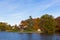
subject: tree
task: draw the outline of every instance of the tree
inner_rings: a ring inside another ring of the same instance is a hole
[[[6,23],[4,23],[0,22],[0,31],[5,31],[6,29]]]
[[[34,25],[33,20],[31,16],[29,16],[28,23],[28,30],[31,31],[32,31]]]
[[[55,28],[57,34],[57,32],[60,33],[60,17],[58,17],[55,19],[57,24],[56,26],[56,30]]]
[[[56,22],[53,17],[54,16],[46,14],[41,17],[39,25],[40,25],[40,28],[43,28],[43,31],[49,33],[54,33],[55,32]]]
[[[17,32],[21,30],[20,29],[16,24],[12,26],[12,30],[13,32]]]
[[[60,17],[58,17],[55,19],[57,23],[57,27],[60,28]]]
[[[39,27],[40,18],[37,18],[33,19],[34,24],[33,29],[33,30],[37,30],[36,31],[40,28]]]
[[[0,31],[10,31],[11,29],[11,25],[7,25],[7,23],[1,22],[0,23]]]

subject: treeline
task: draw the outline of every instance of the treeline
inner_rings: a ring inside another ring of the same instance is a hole
[[[58,27],[60,29],[60,17],[55,18],[51,15],[46,14],[44,15],[43,15],[39,18],[32,18],[32,16],[29,16],[29,19],[23,20],[21,22],[18,26],[16,25],[10,26],[12,25],[2,22],[0,22],[0,31],[9,31],[7,32],[12,31],[10,32],[14,31],[12,32],[18,32],[22,31],[23,28],[23,31],[37,31],[38,29],[42,29],[40,30],[46,33],[54,33],[57,29],[58,31]],[[59,30],[59,31],[60,31],[60,30]]]
[[[19,31],[19,29],[17,25],[15,25],[11,26],[11,25],[4,22],[0,22],[0,31],[2,31],[13,32]]]
[[[33,18],[31,16],[29,16],[29,19],[21,21],[21,23],[23,25],[23,27],[27,27],[25,28],[26,31],[37,31],[38,29],[41,29],[41,31],[46,32],[46,33],[53,33],[57,31],[60,31],[59,29],[60,29],[60,17],[55,18],[51,15],[46,14],[40,17],[40,18]],[[58,29],[59,28],[59,29]]]

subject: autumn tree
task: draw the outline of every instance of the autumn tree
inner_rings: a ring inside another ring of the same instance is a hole
[[[56,32],[60,32],[60,17],[58,17],[55,19],[57,24],[56,27]]]
[[[55,18],[51,15],[46,14],[42,16],[41,17],[40,22],[39,26],[40,24],[40,28],[43,28],[45,32],[50,33],[54,33],[55,32],[56,22],[54,19]]]
[[[60,27],[60,17],[58,17],[54,20],[56,20],[57,26],[59,29]]]
[[[37,30],[36,31],[40,28],[39,27],[40,18],[34,18],[33,21],[34,23],[33,30]]]

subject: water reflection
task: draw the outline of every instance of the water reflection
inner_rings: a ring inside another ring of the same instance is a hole
[[[59,35],[53,34],[55,35],[46,35],[34,33],[33,34],[21,33],[23,34],[19,33],[6,32],[0,32],[0,40],[60,40],[60,33]]]
[[[35,34],[22,34],[21,37],[22,40],[56,40],[55,36],[56,37],[55,35],[44,35],[33,33]]]
[[[20,34],[20,40],[31,40],[32,38],[32,34],[28,34],[24,33],[26,34]]]

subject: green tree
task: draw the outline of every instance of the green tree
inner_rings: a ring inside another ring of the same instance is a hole
[[[13,26],[12,25],[12,30],[13,32],[17,32],[20,31],[20,30],[16,24]]]
[[[39,24],[42,29],[43,27],[44,32],[50,33],[54,33],[55,32],[56,22],[54,19],[55,18],[51,15],[46,14],[42,16],[40,20],[40,24]]]
[[[5,29],[6,27],[6,31],[12,31],[12,29],[11,25],[6,25]]]
[[[5,31],[6,29],[6,23],[4,23],[0,22],[0,31]]]
[[[0,23],[0,31],[6,31],[11,30],[11,25],[10,27],[7,23],[1,22]]]
[[[29,16],[28,23],[28,30],[31,31],[33,30],[33,24],[34,26],[33,21],[33,20],[31,16]]]

